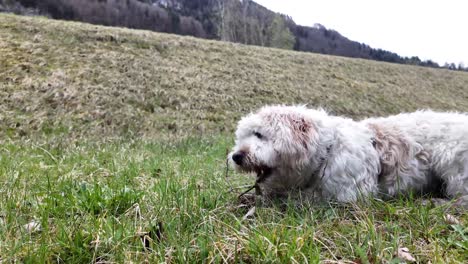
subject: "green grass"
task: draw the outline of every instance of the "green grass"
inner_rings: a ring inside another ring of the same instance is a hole
[[[0,260],[4,262],[41,263],[45,262],[86,263],[101,261],[118,262],[171,262],[176,263],[211,262],[307,262],[316,263],[320,261],[370,263],[388,262],[395,258],[398,247],[408,247],[415,258],[422,263],[463,263],[468,257],[468,231],[465,224],[468,219],[467,214],[455,214],[462,224],[450,225],[443,220],[446,213],[443,208],[423,206],[417,201],[403,199],[389,202],[374,201],[367,205],[340,206],[332,205],[302,205],[290,201],[288,207],[276,202],[270,206],[257,206],[255,218],[242,220],[248,208],[241,208],[236,196],[253,180],[231,172],[226,180],[224,163],[226,148],[232,143],[222,138],[186,140],[182,142],[152,143],[140,141],[119,141],[100,143],[77,143],[65,146],[55,142],[41,143],[6,143],[0,149]],[[41,223],[41,231],[29,232],[23,226],[34,220]],[[147,248],[143,245],[142,237],[149,231]]]
[[[246,46],[149,32],[96,26],[85,24],[0,14],[0,263],[141,263],[243,262],[252,263],[397,263],[396,254],[399,247],[407,247],[419,263],[465,263],[468,258],[467,212],[451,212],[441,207],[423,206],[419,199],[399,199],[387,202],[372,201],[368,204],[345,205],[300,204],[296,201],[278,202],[267,205],[257,204],[254,218],[243,219],[249,208],[243,206],[236,197],[255,180],[231,171],[227,179],[225,172],[226,150],[233,145],[232,132],[239,117],[261,105],[275,103],[303,103],[325,107],[333,112],[358,118],[370,115],[380,115],[423,108],[468,111],[468,77],[466,73]],[[443,220],[448,212],[461,222],[451,225]],[[26,228],[30,223],[40,223],[39,231]]]

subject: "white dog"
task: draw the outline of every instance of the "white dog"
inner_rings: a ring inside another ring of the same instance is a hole
[[[309,109],[302,106],[268,106],[260,109],[257,113],[246,116],[239,122],[236,134],[236,146],[228,157],[237,170],[245,172],[256,172],[259,184],[266,195],[276,195],[300,193],[306,194],[311,198],[329,201],[352,202],[366,196],[392,197],[398,194],[438,192],[450,198],[458,198],[464,196],[462,200],[468,199],[468,115],[455,113],[438,113],[430,111],[421,111],[382,118],[372,118],[357,122],[347,118],[328,115],[325,111]]]

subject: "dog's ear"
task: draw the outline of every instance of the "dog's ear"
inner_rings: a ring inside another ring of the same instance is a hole
[[[286,137],[291,140],[290,145],[290,149],[297,153],[306,153],[310,149],[312,145],[315,140],[316,134],[316,130],[313,123],[311,119],[301,115],[297,114],[285,114],[282,118],[285,124],[289,127],[290,131],[290,137]]]
[[[292,116],[290,120],[291,129],[293,137],[293,139],[297,141],[307,150],[310,148],[310,145],[312,141],[315,131],[312,121],[303,117],[296,117]]]

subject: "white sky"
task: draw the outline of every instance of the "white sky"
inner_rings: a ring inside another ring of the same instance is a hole
[[[431,59],[442,65],[446,62],[457,64],[461,62],[468,67],[468,0],[377,0],[253,0],[271,10],[291,16],[297,25],[312,26],[317,22],[329,29],[333,29],[352,40],[367,44],[374,48],[380,48],[397,53],[401,56],[418,56],[423,60]]]

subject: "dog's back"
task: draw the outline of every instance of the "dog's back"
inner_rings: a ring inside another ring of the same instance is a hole
[[[430,185],[432,181],[441,181],[444,185],[446,194],[452,197],[468,194],[468,115],[459,113],[441,113],[430,111],[419,111],[412,113],[405,113],[383,118],[372,118],[361,121],[368,125],[383,129],[392,130],[404,143],[403,148],[411,148],[409,152],[410,156],[405,167],[420,167],[417,171],[422,172]],[[419,177],[411,172],[406,175],[410,179],[416,179]]]

